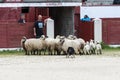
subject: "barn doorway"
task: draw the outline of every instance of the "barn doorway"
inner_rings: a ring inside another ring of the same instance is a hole
[[[44,18],[48,18],[50,16],[54,21],[54,26],[55,24],[54,29],[54,34],[55,32],[54,36],[58,35],[62,35],[67,36],[71,34],[74,34],[74,7],[50,7],[46,8],[46,7],[41,8],[37,7],[36,9],[35,7],[35,19],[36,21],[39,14],[43,15]],[[44,33],[46,32],[45,30]]]
[[[54,33],[55,31],[55,36],[58,35],[62,35],[67,36],[71,34],[74,34],[74,8],[72,7],[50,7],[49,10],[49,15],[54,21],[55,25],[55,29]]]

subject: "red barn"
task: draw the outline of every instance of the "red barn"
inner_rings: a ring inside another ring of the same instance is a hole
[[[84,17],[83,16],[85,12],[82,11],[82,7],[91,7],[86,5],[86,3],[82,3],[85,4],[85,5],[81,6],[81,4],[83,0],[64,0],[62,3],[61,0],[56,1],[52,0],[12,0],[0,0],[0,48],[19,48],[20,46],[20,41],[22,37],[23,36],[27,36],[25,37],[30,38],[34,37],[33,32],[34,21],[36,20],[38,15],[40,14],[43,15],[43,19],[50,17],[55,21],[55,28],[54,33],[55,31],[55,36],[59,34],[62,35],[68,36],[70,34],[74,34],[78,37],[80,37],[86,40],[86,41],[90,39],[94,39],[94,34],[95,36],[94,29],[94,23],[93,21],[89,22],[84,22],[80,21],[80,17]],[[120,30],[120,17],[116,16],[118,17],[112,17],[108,18],[104,17],[100,17],[102,20],[102,41],[106,43],[107,44],[120,44],[120,36],[119,38]],[[18,21],[20,17],[21,14],[25,14],[25,18],[26,22],[27,23],[23,24],[18,23]],[[44,34],[46,34],[46,28],[44,28]],[[90,15],[91,18],[96,18],[94,17],[93,17]],[[91,6],[93,7],[95,7],[96,6]]]
[[[33,0],[35,1],[29,0],[2,0],[0,4],[0,48],[19,48],[20,46],[20,41],[22,37],[23,36],[27,36],[25,37],[30,38],[34,37],[33,35],[33,31],[34,23],[37,18],[37,17],[40,13],[43,17],[43,20],[49,17],[50,17],[54,20],[55,28],[54,33],[55,31],[55,35],[59,35],[57,34],[68,36],[70,34],[74,34],[74,11],[75,7],[80,6],[81,4],[81,0],[64,0],[62,3],[61,0],[53,1],[55,0]],[[19,18],[20,20],[20,15],[23,14],[25,14],[25,18],[26,22],[25,24],[18,23]],[[46,28],[44,28],[44,34],[46,34]]]

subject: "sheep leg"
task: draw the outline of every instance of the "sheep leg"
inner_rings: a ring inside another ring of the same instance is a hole
[[[25,55],[27,55],[27,51],[25,51]]]
[[[46,50],[46,49],[43,49],[44,54],[45,56]]]
[[[35,50],[33,50],[32,52],[31,50],[31,55],[35,55]]]
[[[41,50],[38,50],[38,55],[41,55]]]
[[[57,51],[57,55],[60,55],[60,51],[58,49]]]
[[[50,56],[51,54],[52,56],[50,48],[48,48],[48,52]]]
[[[100,54],[102,54],[102,51],[100,49]]]

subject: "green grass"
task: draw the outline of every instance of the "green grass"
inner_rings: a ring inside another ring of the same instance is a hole
[[[3,50],[5,51],[0,51],[0,56],[5,55],[3,56],[12,55],[24,55],[24,51],[20,50],[19,51],[15,50]]]
[[[103,56],[120,56],[120,48],[106,48],[108,49],[103,49]]]
[[[106,45],[103,45],[105,46],[101,46],[103,47],[103,51],[101,52],[103,52],[102,56],[120,56],[120,47],[116,48],[110,47]],[[0,56],[19,56],[24,55],[22,56],[26,55],[23,53],[26,53],[22,50],[17,51],[19,50],[3,50],[5,51],[0,51]]]
[[[101,43],[103,51],[103,55],[108,56],[120,56],[120,47],[116,47],[118,48],[111,47],[103,42]]]

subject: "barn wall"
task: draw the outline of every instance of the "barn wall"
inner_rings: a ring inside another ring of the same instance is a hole
[[[33,23],[31,22],[23,24],[15,23],[10,23],[12,24],[8,23],[0,23],[1,26],[0,27],[1,28],[0,31],[0,48],[13,48],[20,47],[20,41],[23,36],[26,36],[27,38],[34,37],[33,34]]]
[[[86,41],[90,41],[90,39],[94,39],[94,22],[93,21],[89,22],[84,22],[80,21],[80,25],[78,30],[77,31],[79,35],[77,36],[81,38],[82,38]]]
[[[105,18],[107,19],[102,19],[102,25],[103,31],[102,29],[103,33],[102,31],[103,41],[107,44],[112,44],[110,45],[115,44],[113,45],[118,44],[116,45],[120,44],[120,18]]]
[[[105,18],[107,19],[102,19],[102,40],[105,44],[114,45],[119,45],[120,43],[120,18]],[[78,37],[80,37],[84,39],[86,40],[84,41],[87,41],[91,39],[94,39],[94,23],[92,22],[81,22],[80,20],[80,25],[77,29],[77,33]]]
[[[22,8],[0,8],[0,24],[1,22],[5,22],[14,21],[15,22],[16,20],[17,22],[20,17],[21,9]]]
[[[31,7],[30,6],[29,11],[28,13],[23,13],[25,14],[25,18],[26,22],[27,23],[23,24],[18,23],[19,18],[20,20],[20,15],[22,12],[21,8],[0,8],[0,48],[13,48],[20,47],[20,41],[22,37],[23,36],[27,36],[25,37],[30,38],[34,37],[33,34],[33,30],[34,22],[37,18],[38,14],[42,14],[46,13],[48,12],[44,12],[48,10],[41,8],[37,8]],[[43,15],[43,19],[48,18],[48,16],[47,15]],[[44,29],[44,34],[46,34],[46,26]]]

